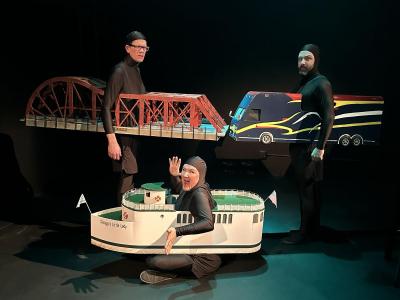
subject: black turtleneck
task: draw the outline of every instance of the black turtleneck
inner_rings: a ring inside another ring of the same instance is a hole
[[[171,176],[172,185],[175,190],[179,190],[180,194],[175,205],[175,209],[178,211],[190,211],[190,212],[194,218],[194,222],[180,227],[175,227],[177,236],[202,233],[210,231],[214,229],[214,225],[212,215],[212,209],[217,206],[215,200],[212,198],[210,189],[208,184],[204,182],[197,185],[189,191],[183,192],[180,177]]]
[[[311,72],[302,78],[299,89],[296,91],[301,94],[302,94],[301,107],[303,111],[316,112],[318,113],[321,119],[321,124],[317,144],[317,148],[323,150],[332,130],[334,119],[334,105],[331,84],[327,78],[317,72]]]
[[[115,66],[111,74],[107,84],[104,97],[104,101],[102,109],[102,115],[103,125],[106,133],[113,133],[112,120],[111,110],[119,94],[124,93],[142,94],[145,93],[145,88],[141,78],[139,67],[139,63],[135,61],[128,55],[125,59]]]

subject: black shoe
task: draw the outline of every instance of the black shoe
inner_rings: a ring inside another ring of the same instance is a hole
[[[289,235],[283,239],[282,238],[282,243],[287,244],[298,244],[306,242],[308,239],[308,237],[300,232],[301,231],[291,231]]]
[[[140,276],[140,280],[145,283],[152,284],[160,283],[161,282],[175,278],[178,275],[169,273],[164,273],[159,271],[151,270],[145,270],[141,272]]]

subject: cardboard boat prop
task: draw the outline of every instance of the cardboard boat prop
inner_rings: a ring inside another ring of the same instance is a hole
[[[159,185],[151,184],[145,184],[140,188],[131,190],[124,194],[121,207],[117,207],[104,210],[91,214],[91,243],[99,247],[117,252],[141,254],[164,254],[164,247],[166,239],[166,232],[169,227],[178,227],[194,222],[194,218],[189,211],[176,211],[174,202],[178,196],[169,193]],[[212,195],[217,203],[217,207],[213,209],[214,230],[209,232],[178,237],[172,249],[170,254],[238,253],[252,253],[258,251],[261,246],[265,209],[264,200],[258,195],[251,192],[239,190],[212,190]]]

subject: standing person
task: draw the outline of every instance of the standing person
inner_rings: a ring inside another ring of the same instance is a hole
[[[134,187],[133,177],[138,171],[138,167],[136,159],[137,151],[137,140],[131,136],[125,135],[116,136],[113,128],[111,110],[115,103],[120,93],[128,93],[141,94],[145,93],[145,87],[142,81],[139,68],[139,64],[144,61],[146,54],[149,49],[145,36],[141,33],[137,31],[133,31],[126,35],[125,46],[124,46],[126,54],[124,60],[117,64],[114,68],[109,78],[105,92],[104,100],[102,110],[102,117],[108,144],[108,155],[113,161],[113,170],[120,173],[120,177],[118,191],[118,205],[121,205],[122,196],[125,192]]]
[[[207,168],[205,161],[199,157],[195,156],[188,159],[183,166],[181,174],[179,171],[182,160],[177,157],[173,157],[169,159],[169,169],[174,189],[180,192],[179,196],[175,205],[176,211],[189,211],[194,218],[194,222],[180,227],[170,227],[167,231],[167,239],[165,245],[165,251],[166,255],[161,255],[149,256],[146,261],[148,266],[153,270],[145,270],[140,274],[140,278],[143,282],[151,284],[174,278],[179,274],[184,274],[193,275],[197,278],[202,278],[216,271],[221,266],[221,259],[219,255],[213,254],[185,255],[187,254],[169,254],[177,237],[185,235],[202,233],[214,230],[214,224],[212,216],[212,210],[216,205],[216,201],[212,198],[209,186],[205,181],[206,170]]]
[[[291,233],[282,241],[287,244],[297,244],[312,239],[317,238],[320,233],[320,206],[321,202],[320,193],[320,185],[323,174],[323,162],[326,143],[332,130],[334,119],[334,105],[331,85],[328,79],[319,73],[318,68],[320,56],[319,46],[312,44],[307,44],[301,50],[298,55],[298,68],[301,79],[297,93],[302,94],[301,107],[303,111],[318,113],[321,121],[319,133],[316,138],[316,142],[312,140],[308,143],[290,144],[290,154],[295,173],[296,181],[300,200],[301,218],[300,231],[291,231]]]

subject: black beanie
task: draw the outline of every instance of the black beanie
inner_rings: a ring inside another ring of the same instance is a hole
[[[314,44],[305,44],[300,51],[308,51],[312,53],[315,59],[314,66],[310,73],[316,73],[318,72],[318,68],[320,57],[320,51],[318,46]]]
[[[129,33],[128,33],[125,38],[125,42],[128,46],[129,45],[134,41],[139,39],[146,40],[146,38],[141,32],[137,31],[133,31]]]
[[[185,164],[191,165],[197,169],[199,173],[199,181],[197,185],[194,187],[196,187],[205,183],[205,179],[207,168],[206,162],[201,158],[198,156],[193,156],[186,160]]]

